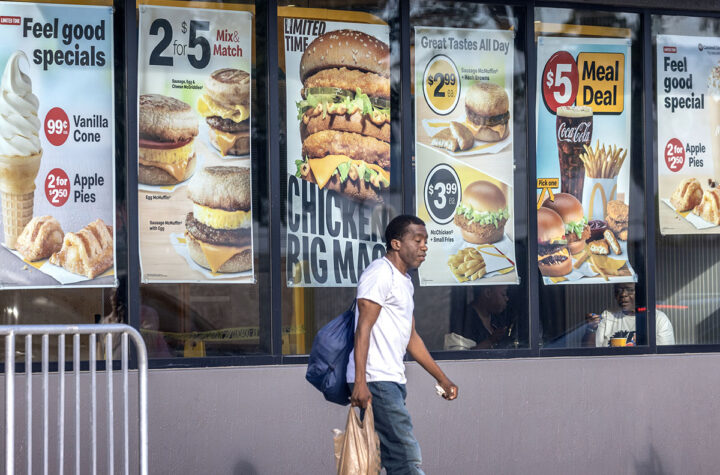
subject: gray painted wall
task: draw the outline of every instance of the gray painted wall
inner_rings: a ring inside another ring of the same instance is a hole
[[[597,473],[646,474],[718,473],[720,465],[720,374],[716,369],[720,355],[673,355],[657,356],[496,360],[444,362],[441,366],[460,387],[460,399],[450,403],[436,396],[431,378],[415,364],[408,365],[408,403],[423,450],[424,466],[428,474],[524,473],[543,474]],[[344,426],[347,409],[324,402],[319,394],[304,380],[304,366],[153,371],[151,378],[151,465],[153,473],[278,474],[330,474],[334,472],[331,429]]]
[[[497,360],[444,362],[440,364],[461,389],[456,402],[446,402],[435,395],[432,379],[415,364],[408,364],[408,404],[422,448],[427,474],[525,474],[715,474],[720,466],[720,373],[716,369],[720,361],[718,354]],[[153,370],[150,374],[150,468],[152,474],[333,474],[332,429],[344,425],[348,409],[324,402],[320,394],[304,381],[304,366],[175,370]],[[67,461],[65,470],[71,470],[72,459]],[[36,422],[41,409],[35,404]],[[83,437],[85,455],[89,440]],[[67,451],[75,450],[69,441]],[[19,433],[24,431],[19,419]]]

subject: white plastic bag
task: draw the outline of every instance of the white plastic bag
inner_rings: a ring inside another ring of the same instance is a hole
[[[444,335],[444,350],[456,351],[459,350],[468,350],[474,348],[477,344],[474,340],[464,337],[456,333],[452,332]]]
[[[370,402],[364,414],[364,420],[360,421],[356,408],[350,407],[345,432],[334,429],[334,448],[338,475],[375,475],[380,473],[381,467],[379,439],[374,428],[374,418]]]

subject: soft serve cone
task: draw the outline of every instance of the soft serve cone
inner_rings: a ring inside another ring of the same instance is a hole
[[[12,156],[0,155],[0,195],[2,199],[2,207],[4,238],[5,245],[11,249],[15,249],[16,240],[33,216],[35,181],[39,169],[42,152],[28,156]]]
[[[30,78],[19,70],[19,58],[27,58],[22,51],[17,51],[11,55],[6,65],[0,86],[0,195],[2,199],[2,209],[4,240],[6,247],[14,250],[16,240],[33,216],[35,182],[40,166],[42,151],[39,138],[38,99],[32,92],[32,84]]]

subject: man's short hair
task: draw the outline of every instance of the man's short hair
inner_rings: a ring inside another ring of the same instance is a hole
[[[390,221],[386,228],[385,233],[386,250],[389,251],[392,249],[391,244],[391,240],[401,240],[408,231],[407,228],[412,224],[425,226],[424,221],[413,215],[398,215]]]

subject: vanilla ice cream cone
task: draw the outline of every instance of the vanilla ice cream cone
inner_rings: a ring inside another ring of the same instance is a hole
[[[15,249],[16,240],[33,217],[34,191],[26,194],[20,194],[1,192],[2,200],[4,239],[5,245],[10,249]]]
[[[32,82],[29,76],[20,70],[20,63],[22,59],[30,66],[24,51],[15,51],[8,60],[0,82],[0,164],[0,195],[2,199],[2,220],[6,247],[14,249],[17,238],[33,216],[35,181],[38,174],[43,153],[39,137],[40,121],[38,117],[39,100],[32,92]]]
[[[39,169],[42,153],[38,153],[31,156],[6,156],[0,155],[0,195],[2,199],[2,211],[4,238],[5,245],[10,249],[15,249],[15,242],[27,224],[33,217],[33,212],[35,181]]]

